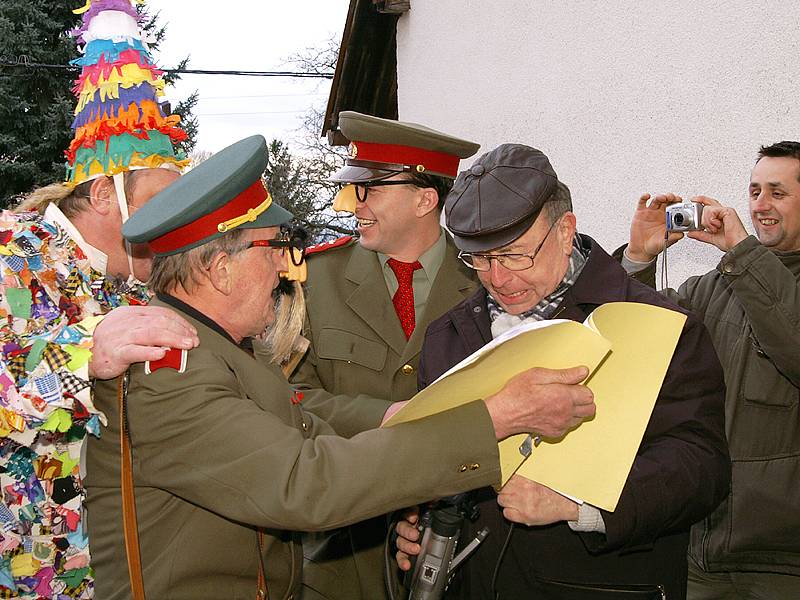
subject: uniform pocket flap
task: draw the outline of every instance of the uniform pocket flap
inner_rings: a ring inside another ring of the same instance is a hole
[[[386,346],[379,342],[365,338],[351,332],[334,328],[323,328],[320,333],[317,348],[317,354],[321,359],[336,360],[350,362],[378,371],[382,370],[386,362],[387,350]]]

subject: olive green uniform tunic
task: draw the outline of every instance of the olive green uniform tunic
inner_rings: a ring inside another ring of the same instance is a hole
[[[307,318],[304,333],[311,343],[308,353],[290,380],[305,391],[304,407],[327,420],[342,435],[351,435],[375,422],[376,397],[401,402],[417,393],[417,368],[421,347],[428,324],[471,295],[479,286],[475,273],[460,261],[450,236],[444,234],[444,255],[423,307],[417,304],[417,323],[411,338],[406,340],[392,302],[379,255],[354,242],[308,256],[309,276],[306,295]],[[338,532],[330,539],[307,540],[303,599],[374,600],[384,597],[383,541],[386,531],[386,518],[379,518]],[[332,402],[329,395],[311,391],[320,388],[332,394],[346,394],[353,397],[349,403]]]
[[[347,439],[331,434],[333,429],[296,403],[298,396],[277,369],[262,364],[237,345],[212,322],[190,309],[182,311],[198,331],[200,346],[188,352],[185,373],[166,367],[147,375],[142,364],[132,367],[128,404],[130,430],[134,451],[133,469],[145,587],[149,598],[159,600],[254,599],[258,572],[257,530],[264,531],[263,556],[270,600],[295,597],[301,580],[302,552],[297,531],[315,531],[339,527],[429,499],[499,482],[499,454],[485,404],[478,401],[429,419],[387,429],[367,431]],[[109,418],[109,428],[88,446],[88,519],[98,598],[113,600],[130,597],[123,536],[119,479],[119,439],[115,381],[98,382],[96,402]]]

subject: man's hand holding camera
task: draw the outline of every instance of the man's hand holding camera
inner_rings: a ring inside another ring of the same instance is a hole
[[[717,200],[706,196],[697,196],[692,198],[690,202],[700,206],[692,210],[691,204],[683,204],[680,196],[671,193],[654,196],[643,194],[639,199],[631,224],[629,244],[625,252],[628,259],[640,263],[652,262],[664,248],[664,239],[668,229],[668,220],[673,219],[667,238],[667,246],[674,244],[686,235],[693,239],[714,245],[725,253],[748,236],[744,226],[733,208],[721,205]],[[697,224],[692,221],[699,213],[701,229],[693,229]],[[676,204],[687,208],[678,210]]]
[[[734,208],[721,205],[717,200],[704,196],[696,196],[691,201],[704,205],[702,224],[704,231],[691,231],[686,234],[691,238],[714,245],[725,253],[749,236]]]
[[[626,250],[626,255],[630,260],[644,263],[652,261],[664,248],[664,240],[666,229],[666,206],[682,202],[680,197],[672,193],[659,195],[651,198],[651,194],[645,193],[640,198],[632,220],[630,234],[630,242]],[[670,232],[667,242],[669,246],[683,238],[684,234],[680,232]]]

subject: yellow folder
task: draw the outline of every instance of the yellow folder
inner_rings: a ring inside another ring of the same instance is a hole
[[[566,495],[609,511],[614,511],[645,431],[686,319],[684,314],[651,305],[634,303],[611,303],[599,307],[590,315],[588,324],[611,342],[612,350],[606,360],[587,380],[586,385],[593,391],[597,408],[595,419],[583,423],[560,440],[544,440],[521,466],[517,473]]]
[[[585,365],[591,371],[586,383],[594,392],[598,412],[593,420],[584,423],[559,440],[545,441],[532,450],[531,460],[526,461],[526,434],[514,436],[499,443],[503,485],[518,468],[521,474],[568,495],[609,510],[615,506],[643,433],[686,317],[670,310],[638,303],[610,303],[597,308],[584,324],[566,320],[553,320],[524,325],[508,332],[464,360],[416,395],[383,425],[388,426],[425,417],[495,393],[513,376],[534,366],[556,369]],[[584,492],[601,487],[599,494]]]

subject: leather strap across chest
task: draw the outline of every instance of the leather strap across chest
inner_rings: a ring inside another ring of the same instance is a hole
[[[140,547],[138,532],[132,465],[132,451],[128,426],[126,401],[129,376],[128,372],[118,378],[118,403],[121,457],[121,487],[124,535],[130,585],[133,600],[146,600],[143,581]],[[264,533],[259,530],[257,534],[258,572],[256,600],[266,600],[267,596],[266,576],[263,560],[263,547]]]

